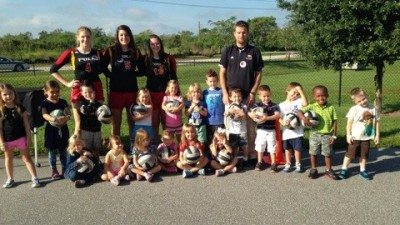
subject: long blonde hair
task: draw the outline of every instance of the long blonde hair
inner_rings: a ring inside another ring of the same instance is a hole
[[[75,146],[77,145],[81,145],[83,149],[84,145],[84,141],[83,141],[80,136],[74,134],[74,135],[71,136],[68,141],[68,145],[67,150],[69,154],[73,155],[74,149]]]
[[[13,86],[9,84],[4,83],[0,83],[0,95],[4,92],[5,91],[9,91],[13,93],[14,94],[14,98],[13,103],[14,104],[19,115],[22,116],[22,112],[21,108],[19,104],[19,101],[17,93]],[[0,96],[0,116],[0,120],[2,120],[4,116],[4,113],[5,103],[2,97]]]
[[[135,137],[135,141],[134,146],[139,150],[143,149],[148,147],[149,146],[144,146],[143,142],[144,144],[145,139],[149,139],[150,137],[150,135],[143,129],[141,128],[137,130]]]
[[[165,93],[168,97],[171,93],[170,92],[170,86],[174,84],[177,85],[177,90],[178,88],[176,95],[179,96],[181,95],[181,91],[180,89],[179,82],[176,80],[170,80],[167,84]]]
[[[154,105],[153,104],[151,100],[151,96],[149,90],[145,88],[141,88],[137,93],[137,96],[136,101],[139,105],[139,99],[141,95],[147,95],[149,100],[150,105]]]
[[[199,83],[194,83],[190,85],[188,89],[187,96],[186,94],[187,99],[191,101],[192,99],[192,93],[196,91],[198,91],[200,94],[200,98],[198,99],[202,100],[202,96],[201,91],[202,93],[201,87]]]
[[[189,130],[193,129],[194,131],[195,134],[196,132],[195,140],[197,140],[197,135],[196,130],[194,126],[190,124],[184,124],[182,127],[181,139],[181,143],[184,144],[186,144],[188,140],[187,139],[185,135],[185,132],[186,134]]]

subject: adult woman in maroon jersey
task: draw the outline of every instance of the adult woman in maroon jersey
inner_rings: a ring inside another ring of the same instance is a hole
[[[77,107],[75,103],[79,101],[82,97],[80,93],[80,83],[86,80],[93,82],[95,91],[95,99],[100,102],[104,102],[104,97],[102,84],[98,74],[105,73],[109,73],[107,66],[103,59],[102,55],[100,51],[92,48],[92,34],[90,28],[82,26],[77,29],[76,37],[77,47],[65,50],[51,67],[50,71],[51,75],[64,85],[71,89],[71,100],[73,108],[73,112],[76,124],[77,112]],[[64,66],[67,62],[70,62],[74,71],[74,79],[70,81],[66,80],[59,72],[59,69]]]
[[[165,53],[164,48],[162,41],[159,36],[153,34],[149,37],[147,45],[148,49],[148,53],[145,61],[147,72],[147,80],[146,87],[150,92],[153,105],[153,114],[152,121],[155,134],[159,134],[159,125],[162,120],[163,116],[163,110],[161,110],[161,106],[163,98],[165,94],[166,87],[169,80],[177,80],[177,69],[176,62],[175,58],[171,55]]]

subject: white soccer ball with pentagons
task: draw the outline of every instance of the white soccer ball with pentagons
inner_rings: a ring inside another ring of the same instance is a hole
[[[232,158],[232,154],[225,149],[223,149],[219,151],[216,160],[217,158],[217,160],[221,166],[225,166],[229,164],[231,161],[233,157]]]
[[[77,172],[82,173],[90,173],[94,168],[94,164],[92,160],[85,156],[81,156],[76,162],[76,168]]]
[[[255,114],[256,117],[254,121],[258,124],[262,123],[260,119],[261,115],[262,116],[268,115],[267,114],[264,108],[262,107],[257,106],[259,107],[255,107],[251,109],[251,112]]]
[[[147,113],[148,112],[148,108],[145,105],[141,104],[132,104],[130,108],[130,113],[132,116],[143,115]]]
[[[319,125],[320,124],[320,120],[318,114],[314,112],[316,111],[310,110],[308,110],[304,112],[304,117],[308,119],[309,119],[309,120],[311,124],[311,126],[305,126],[303,121],[302,120],[302,125],[308,128],[313,128]]]
[[[155,165],[155,160],[153,155],[149,153],[145,153],[145,154],[140,155],[138,159],[138,163],[144,170],[148,170],[154,167]]]
[[[102,105],[96,110],[95,114],[98,120],[103,123],[107,124],[111,123],[112,118],[112,114],[110,108],[106,105]]]
[[[200,157],[200,152],[197,148],[193,146],[189,146],[189,147],[185,149],[183,154],[185,159],[188,164],[195,164],[199,161]]]
[[[295,129],[301,125],[299,118],[293,113],[288,113],[284,115],[283,120],[286,124],[287,121],[288,123],[287,127],[290,129]]]
[[[52,118],[57,118],[63,116],[67,116],[66,111],[64,110],[58,109],[56,109],[50,112],[50,116],[54,117]],[[61,121],[55,120],[57,121],[52,121],[48,122],[51,123],[49,124],[55,127],[60,127],[64,126],[67,122],[66,120],[64,123],[59,122]]]

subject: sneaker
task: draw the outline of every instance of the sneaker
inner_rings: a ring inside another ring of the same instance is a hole
[[[84,186],[86,183],[86,181],[84,180],[76,180],[74,183],[74,184],[76,188],[80,188]]]
[[[205,170],[203,167],[202,169],[198,170],[198,174],[204,176],[206,175]]]
[[[232,173],[236,173],[237,171],[237,167],[233,167],[230,171]]]
[[[360,172],[359,174],[363,179],[368,180],[372,180],[372,177],[365,171]]]
[[[41,185],[38,179],[37,178],[33,178],[32,181],[31,187],[33,188],[37,188],[41,186]]]
[[[283,171],[286,172],[290,172],[291,168],[291,164],[285,164]]]
[[[339,173],[339,175],[338,175],[340,179],[347,179],[348,177],[348,171],[344,169],[342,169]]]
[[[278,169],[276,164],[274,162],[271,166],[270,171],[271,173],[275,173],[278,172]]]
[[[224,170],[222,169],[217,170],[215,172],[215,176],[220,176],[224,174]]]
[[[58,169],[54,169],[52,172],[52,176],[51,174],[52,180],[57,180],[61,179],[61,176],[57,170]]]
[[[116,185],[114,186],[118,186],[120,182],[118,178],[119,177],[115,177],[110,180],[111,184]]]
[[[298,173],[301,173],[302,172],[302,168],[300,163],[296,163],[296,167],[295,171]]]
[[[265,165],[264,162],[257,162],[256,167],[255,165],[255,170],[258,171],[264,170],[265,169]]]
[[[339,180],[339,178],[334,172],[331,168],[330,170],[325,171],[325,176],[333,180]]]
[[[130,181],[130,176],[128,174],[124,176],[124,178],[126,181]]]
[[[138,182],[139,181],[143,179],[143,176],[139,174],[136,174],[136,178]]]
[[[3,184],[3,188],[9,188],[13,187],[13,186],[15,183],[13,179],[7,179],[7,181]]]
[[[311,168],[309,173],[308,177],[312,179],[316,179],[318,176],[318,170],[314,168]]]
[[[192,176],[194,174],[189,170],[183,170],[182,175],[183,178],[187,178]]]
[[[150,182],[152,179],[154,175],[152,173],[146,172],[144,175],[145,179]]]

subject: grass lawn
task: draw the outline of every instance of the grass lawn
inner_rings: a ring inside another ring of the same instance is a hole
[[[339,138],[336,145],[337,149],[346,147],[345,140],[345,131],[346,121],[345,116],[349,108],[353,105],[348,95],[349,91],[354,87],[359,86],[366,90],[370,97],[371,103],[374,98],[374,79],[375,69],[371,67],[361,71],[347,70],[343,70],[341,95],[339,93],[339,73],[331,70],[316,70],[309,67],[305,61],[289,62],[267,61],[263,73],[262,84],[268,84],[272,90],[272,98],[274,102],[279,103],[285,99],[285,88],[288,83],[294,81],[301,83],[310,102],[313,100],[311,93],[313,86],[320,84],[327,86],[329,90],[329,100],[336,108],[338,112]],[[392,65],[386,65],[383,81],[383,113],[381,116],[381,146],[386,147],[400,147],[400,137],[395,134],[400,134],[400,129],[398,125],[400,121],[400,114],[399,89],[398,84],[400,80],[397,73],[400,69],[400,61]],[[218,72],[219,68],[217,63],[198,63],[195,65],[191,64],[178,66],[178,75],[182,92],[185,94],[190,83],[199,82],[204,89],[206,87],[204,75],[208,69],[212,68]],[[18,73],[10,72],[0,72],[0,82],[11,83],[15,88],[38,87],[42,87],[45,81],[52,78],[47,71],[36,71],[34,76],[32,71]],[[39,151],[43,153],[43,127],[40,127],[38,135],[38,141]],[[122,135],[124,140],[128,141],[128,129],[126,123],[122,122]],[[110,125],[103,125],[103,136],[106,137],[110,134]],[[68,88],[62,87],[62,98],[68,100],[69,92]],[[61,71],[61,74],[68,79],[72,79],[73,76],[71,71]],[[140,87],[143,87],[145,83],[145,77],[138,78]],[[70,131],[73,131],[72,119],[69,123]],[[339,107],[339,96],[341,96],[341,105]],[[105,86],[104,76],[102,76],[103,82],[103,86]]]

